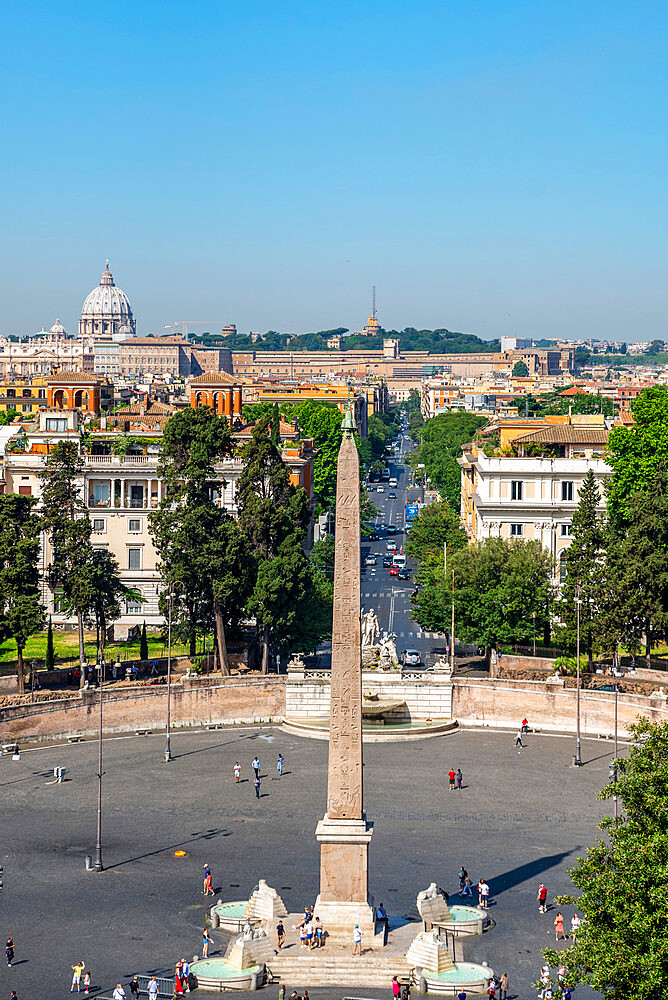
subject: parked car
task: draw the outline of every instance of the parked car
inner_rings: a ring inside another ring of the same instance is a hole
[[[365,564],[368,566],[375,566],[377,563],[377,558],[375,554],[368,554],[365,560]]]
[[[403,651],[401,658],[403,665],[416,667],[421,665],[421,658],[420,653],[415,649]]]

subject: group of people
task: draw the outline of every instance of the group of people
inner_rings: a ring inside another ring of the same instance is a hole
[[[463,776],[461,769],[458,768],[456,772],[453,768],[448,772],[449,784],[449,790],[462,790]]]
[[[302,995],[298,994],[296,990],[293,990],[289,997],[289,1000],[310,1000],[308,990],[305,988]],[[279,1000],[285,1000],[286,992],[286,987],[282,982],[279,988]]]
[[[151,976],[147,985],[147,994],[148,1000],[158,1000],[159,994],[159,988],[155,975]],[[129,984],[129,990],[133,1000],[138,1000],[140,989],[137,976],[135,974]],[[127,994],[121,983],[118,983],[112,994],[113,1000],[127,1000]]]
[[[555,996],[553,987],[556,985],[558,991],[556,995],[560,1000],[571,1000],[571,990],[566,984],[565,980],[566,976],[566,970],[564,965],[560,964],[556,971],[556,981],[552,976],[548,965],[544,965],[541,970],[540,979],[540,987],[537,995],[539,1000],[554,1000]]]
[[[498,979],[493,974],[490,979],[487,990],[488,997],[496,999],[498,990],[498,1000],[507,1000],[507,996],[509,987],[509,975],[504,971]],[[462,997],[460,993],[458,1000]],[[465,999],[466,994],[463,995]]]
[[[260,799],[260,791],[262,779],[260,772],[261,765],[257,754],[252,760],[251,765],[254,775],[253,782],[256,798]],[[284,758],[280,752],[277,756],[276,767],[279,778],[283,776]],[[236,761],[233,768],[235,783],[240,783],[241,779],[241,765],[239,761]]]
[[[562,912],[558,911],[554,919],[555,935],[555,940],[557,943],[560,939],[567,940],[569,936],[566,932],[564,926],[564,918]],[[545,885],[541,882],[538,887],[537,898],[539,913],[547,913],[549,908],[547,900],[548,891]],[[571,919],[570,926],[571,927],[570,936],[574,942],[582,923],[582,921],[576,911]]]
[[[83,985],[85,994],[90,994],[91,974],[90,969],[86,968],[84,960],[80,960],[71,966],[72,974],[72,980],[70,989],[70,993],[74,992],[75,988],[79,994],[81,991],[81,986]]]
[[[459,895],[464,896],[468,895],[473,897],[473,884],[466,869],[462,866],[459,872]],[[487,910],[490,893],[490,888],[485,878],[481,877],[478,882],[476,888],[478,896],[478,906]]]
[[[312,905],[307,905],[304,910],[303,918],[297,926],[300,938],[300,947],[310,950],[314,948],[319,948],[323,946],[324,930],[323,924],[318,916],[314,916],[314,909]],[[280,919],[277,928],[278,946],[279,950],[283,946],[285,939],[285,933],[282,921]]]

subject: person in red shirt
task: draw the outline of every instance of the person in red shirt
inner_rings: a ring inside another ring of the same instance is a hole
[[[537,899],[539,906],[539,912],[543,913],[547,912],[547,889],[542,882],[541,884],[540,882],[538,890]]]
[[[521,726],[521,732],[525,734],[528,734],[528,720],[525,718],[523,718]]]
[[[455,782],[456,772],[452,769],[448,772],[449,782],[449,786],[450,790],[455,790]]]

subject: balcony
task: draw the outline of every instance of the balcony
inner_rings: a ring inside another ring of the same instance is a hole
[[[158,456],[146,455],[86,455],[84,458],[84,464],[89,467],[121,468],[125,466],[130,466],[147,465],[152,464],[157,466],[158,460]]]

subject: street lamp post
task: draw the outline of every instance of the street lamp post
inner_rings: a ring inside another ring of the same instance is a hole
[[[534,610],[532,614],[533,620],[533,656],[535,659],[536,653],[536,611]]]
[[[617,820],[618,816],[618,800],[616,792],[617,770],[618,742],[618,685],[615,681],[614,725],[614,758],[615,756],[614,767],[615,793],[613,797],[614,811],[614,819]]]
[[[99,728],[98,751],[98,787],[97,820],[96,854],[95,858],[94,869],[97,872],[103,872],[102,853],[102,764],[102,745],[103,723],[103,691],[104,665],[104,656],[100,662],[99,687]]]
[[[170,584],[168,599],[168,645],[167,668],[167,708],[166,731],[166,744],[164,754],[164,761],[169,763],[172,759],[170,738],[171,718],[171,633],[172,611],[172,585]]]
[[[581,767],[581,739],[580,716],[580,619],[581,591],[579,583],[575,586],[576,622],[576,655],[577,659],[576,666],[576,753],[574,764]]]

